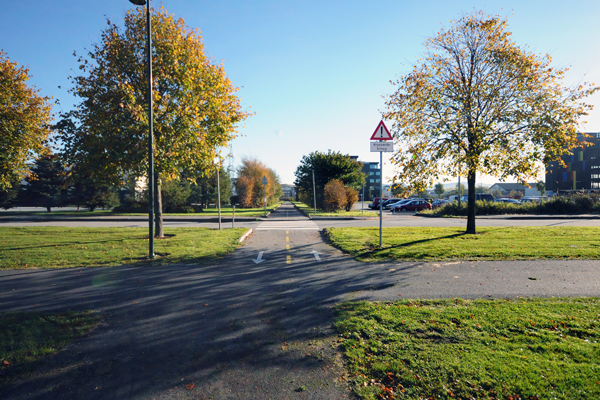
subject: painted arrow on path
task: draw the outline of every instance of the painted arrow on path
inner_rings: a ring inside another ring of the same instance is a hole
[[[259,252],[257,259],[253,259],[252,261],[253,261],[257,264],[261,263],[262,262],[266,260],[262,258],[264,252],[260,251],[262,252]]]
[[[313,250],[313,251],[310,253],[314,255],[316,260],[319,261],[321,261],[319,254],[319,253]]]

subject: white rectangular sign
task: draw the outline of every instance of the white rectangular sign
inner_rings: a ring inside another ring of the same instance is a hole
[[[373,152],[393,152],[393,142],[370,142],[370,151]]]

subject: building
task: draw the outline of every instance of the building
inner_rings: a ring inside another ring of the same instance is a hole
[[[575,148],[570,155],[562,155],[562,161],[567,165],[564,167],[560,166],[558,161],[554,161],[548,164],[546,168],[546,190],[548,194],[568,193],[575,191],[600,191],[600,132],[595,133],[587,133],[592,137],[584,138],[581,135],[577,138],[592,143],[592,146]]]
[[[283,197],[290,198],[296,198],[296,190],[295,186],[286,184],[282,184],[281,186],[283,194]]]
[[[375,197],[380,197],[381,183],[382,176],[381,175],[381,170],[378,162],[369,162],[361,161],[363,165],[362,172],[367,175],[366,178],[366,182],[364,188],[364,200],[369,201]],[[358,156],[351,156],[351,159],[358,161]],[[362,189],[359,193],[359,199],[362,200]]]

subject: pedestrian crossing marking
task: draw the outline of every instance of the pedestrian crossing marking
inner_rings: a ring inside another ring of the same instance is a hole
[[[319,230],[318,226],[313,221],[307,220],[298,220],[294,221],[290,220],[291,221],[265,221],[258,225],[257,230],[285,230],[287,234],[290,230]]]

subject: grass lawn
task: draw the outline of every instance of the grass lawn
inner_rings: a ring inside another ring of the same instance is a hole
[[[332,244],[360,261],[384,261],[388,260],[427,261],[460,259],[465,260],[509,260],[532,259],[555,259],[568,258],[597,259],[600,255],[600,228],[596,227],[479,227],[477,235],[466,235],[463,228],[422,228],[408,227],[383,229],[383,249],[379,249],[379,228],[327,228],[326,234]]]
[[[79,211],[61,211],[61,208],[53,208],[52,212],[40,211],[0,211],[0,216],[77,216],[81,217],[106,216],[147,216],[149,213],[117,213],[107,210],[96,209],[95,211],[91,212],[84,208]],[[236,217],[259,217],[264,216],[264,207],[256,208],[242,208],[236,207],[235,213]],[[173,215],[182,216],[218,216],[218,208],[209,208],[200,213],[163,213],[163,216],[169,216]],[[230,206],[221,206],[221,215],[225,217],[231,217],[233,214],[233,208]],[[283,203],[280,202],[267,207],[267,213],[271,212],[278,208]]]
[[[0,392],[11,383],[31,372],[42,358],[55,354],[68,344],[96,327],[103,316],[91,312],[77,313],[72,312],[60,314],[25,312],[16,312],[14,313],[0,313]]]
[[[350,379],[355,391],[364,399],[556,399],[600,399],[600,302],[598,298],[578,299],[553,299],[484,300],[468,301],[459,299],[447,300],[408,300],[384,303],[355,302],[338,305],[336,324],[347,361]]]
[[[349,211],[341,210],[333,212],[327,212],[317,209],[316,216],[339,217],[379,217],[379,213],[372,211],[366,211],[364,212],[356,210]],[[314,208],[305,204],[301,202],[292,202],[300,211],[307,215],[311,216],[315,215]]]
[[[136,263],[173,263],[177,262],[190,263],[208,263],[220,258],[239,247],[238,239],[247,230],[243,228],[220,230],[204,228],[165,228],[166,239],[155,239],[155,252],[158,257],[151,261],[147,259],[148,251],[148,228],[34,227],[0,227],[0,269],[49,268],[59,268],[101,266],[112,266]]]

